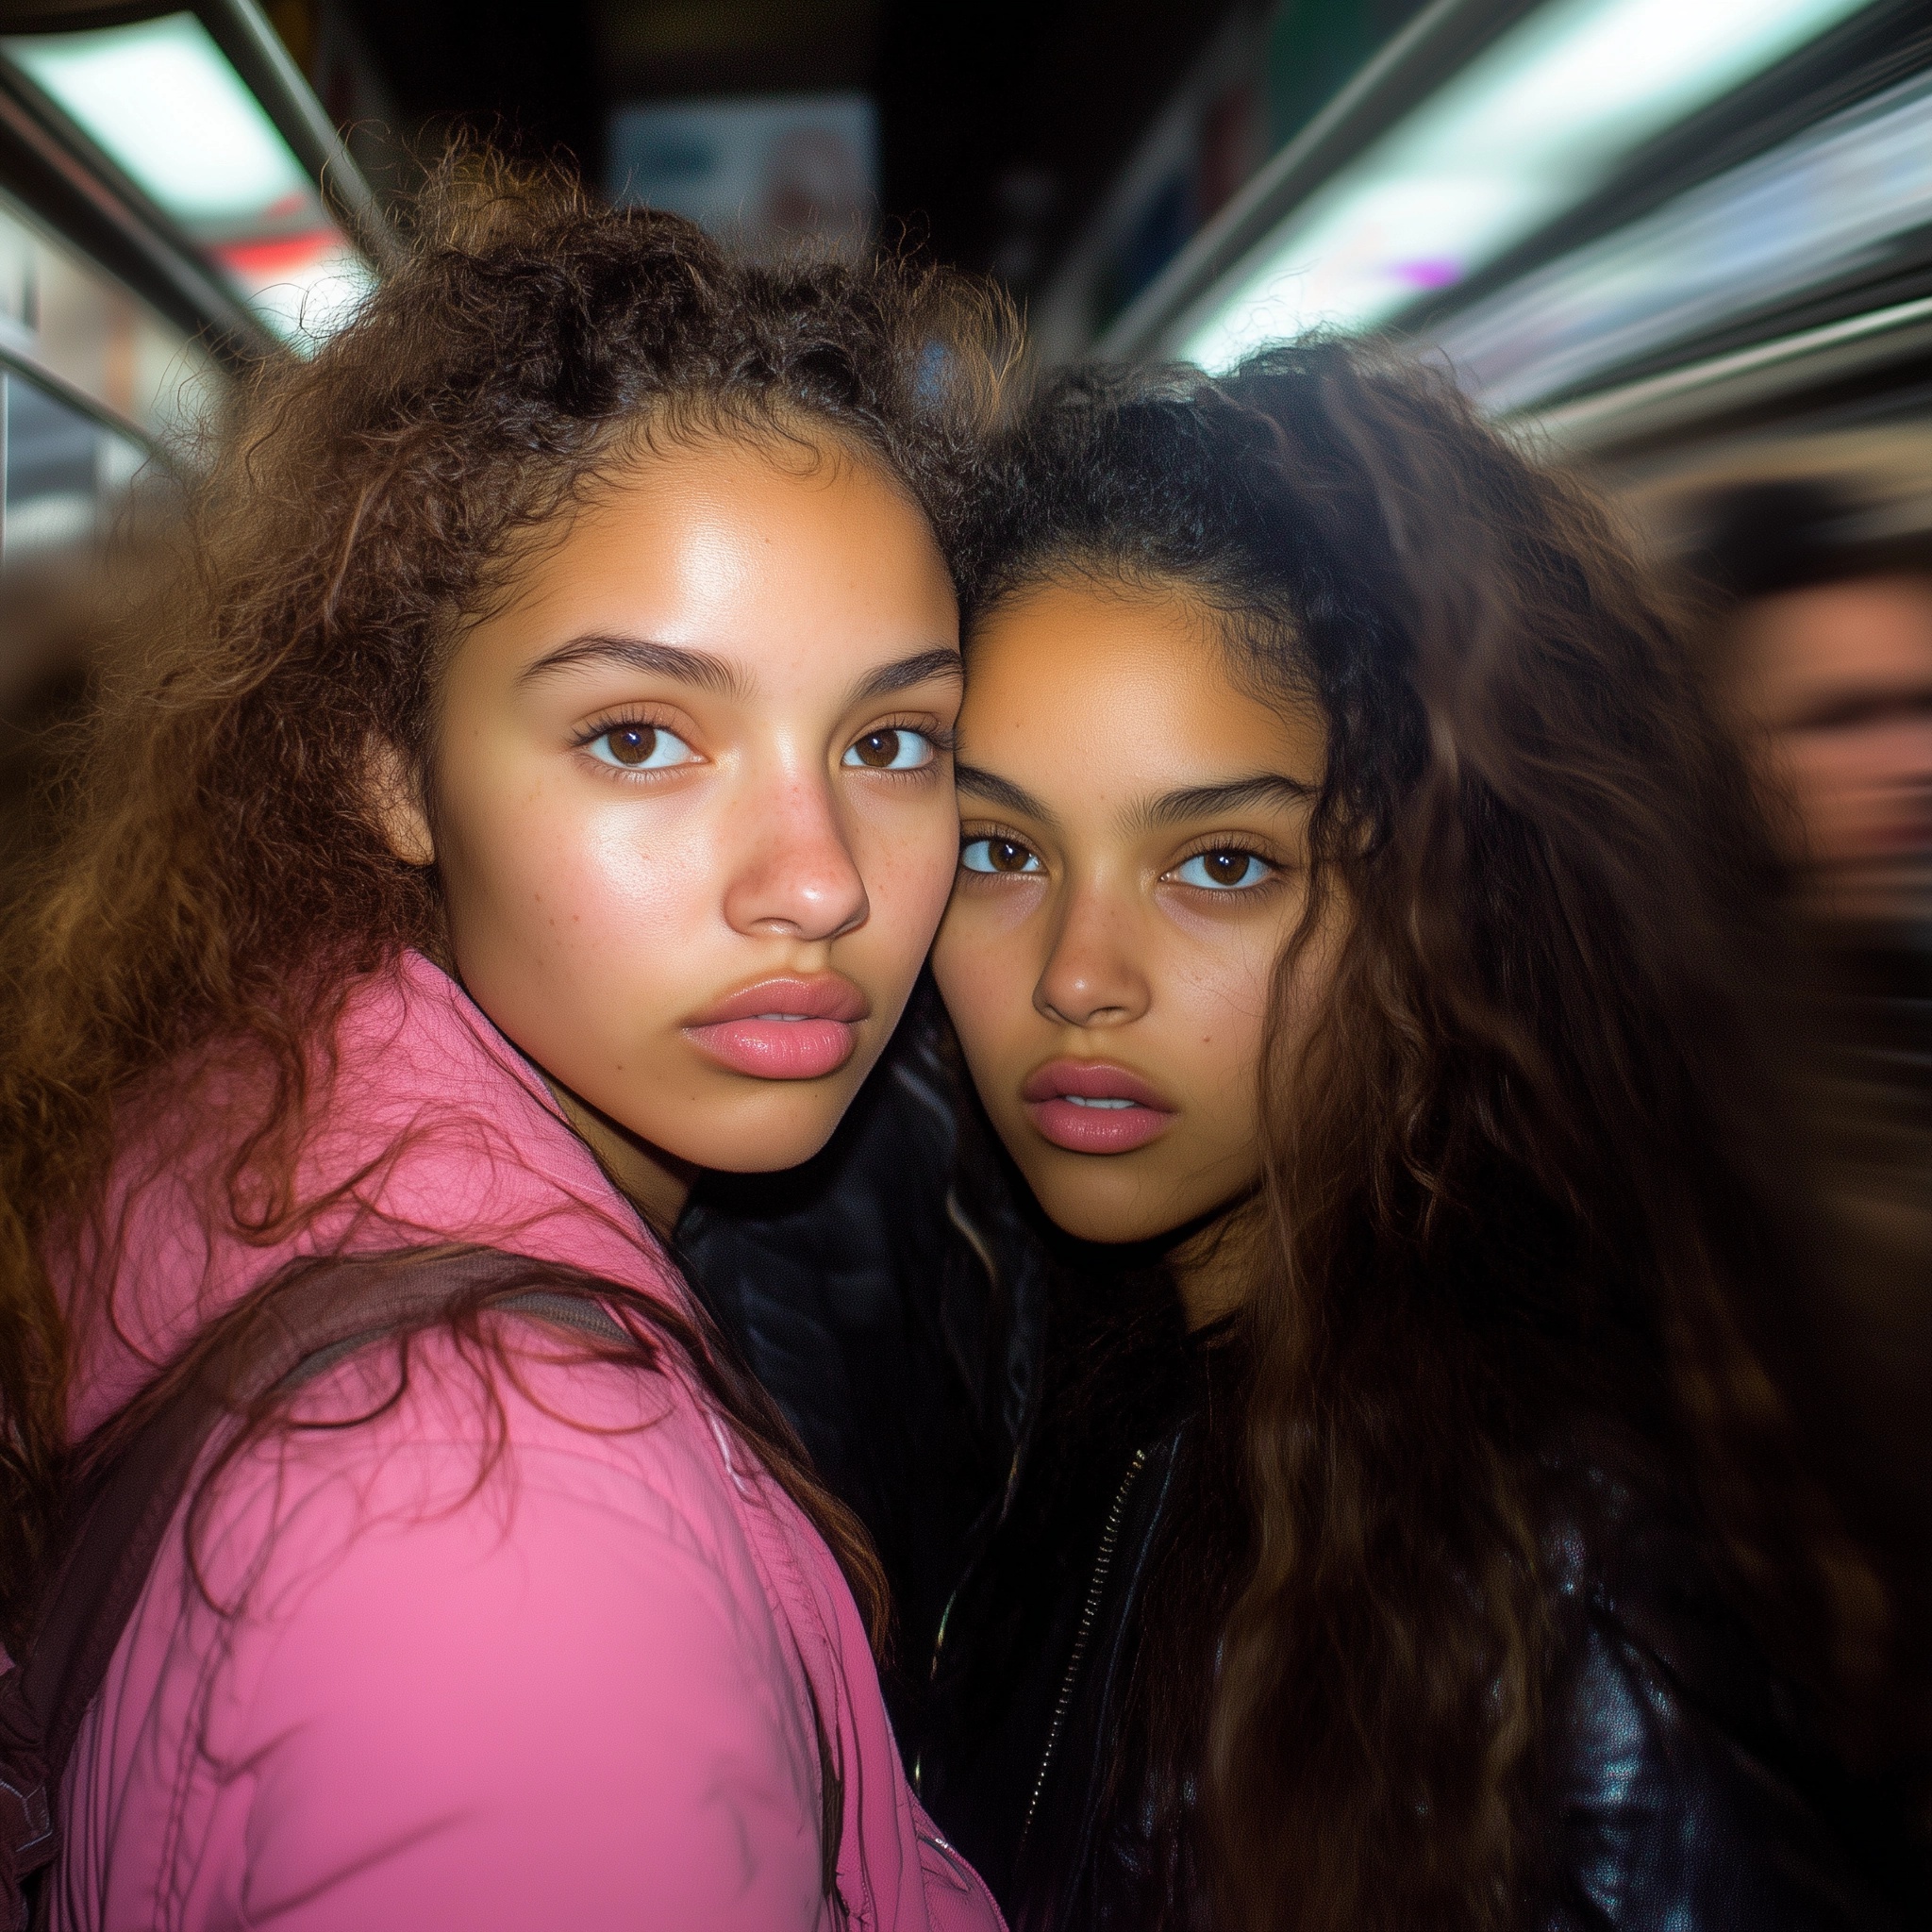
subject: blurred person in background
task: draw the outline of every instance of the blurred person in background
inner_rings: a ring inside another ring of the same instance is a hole
[[[1822,484],[1791,480],[1737,490],[1708,508],[1701,570],[1724,603],[1712,666],[1721,701],[1751,759],[1796,874],[1806,912],[1840,942],[1924,958],[1923,929],[1932,918],[1932,535],[1910,541],[1875,540],[1863,534],[1871,516],[1848,497]]]
[[[1818,1458],[1890,1567],[1905,1642],[1893,1751],[1921,1846],[1932,1844],[1932,534],[1890,534],[1883,511],[1841,485],[1797,477],[1740,486],[1706,499],[1691,514],[1703,536],[1691,564],[1710,603],[1707,637],[1710,685],[1746,754],[1787,863],[1790,904],[1809,944],[1811,1019],[1786,1042],[1791,1070],[1807,1099],[1810,1144],[1831,1216],[1824,1278],[1834,1298],[1811,1326],[1812,1367],[1805,1390]]]

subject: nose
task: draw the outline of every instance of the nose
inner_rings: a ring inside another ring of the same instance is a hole
[[[1076,891],[1068,903],[1032,998],[1036,1010],[1051,1021],[1086,1028],[1124,1025],[1144,1015],[1149,1005],[1150,986],[1139,963],[1139,948],[1132,944],[1131,919],[1104,889]]]
[[[814,941],[827,941],[861,924],[869,914],[869,895],[827,784],[796,773],[743,800],[736,808],[745,814],[748,835],[724,895],[724,913],[732,929],[748,936],[789,937]]]

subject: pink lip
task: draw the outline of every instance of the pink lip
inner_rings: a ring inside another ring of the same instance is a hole
[[[832,1074],[849,1059],[857,1044],[857,1024],[869,1016],[870,1007],[860,990],[839,974],[829,974],[810,977],[780,977],[758,982],[725,998],[685,1024],[684,1033],[707,1055],[729,1071],[753,1077],[779,1080],[808,1080]]]
[[[1037,1129],[1048,1141],[1069,1151],[1091,1154],[1122,1153],[1142,1146],[1163,1133],[1175,1113],[1143,1079],[1116,1066],[1062,1058],[1038,1069],[1024,1084],[1021,1096]],[[1080,1104],[1096,1100],[1124,1103],[1104,1108]]]

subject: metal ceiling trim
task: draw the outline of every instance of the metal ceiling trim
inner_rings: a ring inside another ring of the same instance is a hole
[[[1534,6],[1537,0],[1435,0],[1390,41],[1324,108],[1241,188],[1100,335],[1093,354],[1126,360],[1164,347],[1176,323],[1320,185],[1366,148]]]
[[[379,271],[397,267],[404,251],[382,206],[352,157],[305,75],[255,0],[192,0],[192,8],[321,188],[325,200],[344,218],[355,241]]]
[[[192,8],[192,0],[0,0],[0,33],[27,33],[77,31],[124,25]]]
[[[10,139],[82,203],[188,311],[246,353],[271,354],[280,345],[253,313],[201,263],[198,255],[162,211],[141,196],[106,158],[97,156],[64,118],[55,124],[27,81],[9,66],[0,62],[0,140]]]
[[[1530,430],[1574,453],[1594,455],[1679,431],[1823,382],[1857,375],[1932,350],[1932,297],[1923,297],[1796,333],[1551,408],[1518,410],[1502,419],[1508,426]]]
[[[0,32],[76,32],[115,26],[188,11],[200,20],[352,234],[353,241],[380,271],[394,267],[403,250],[387,215],[305,76],[255,0],[0,0]]]

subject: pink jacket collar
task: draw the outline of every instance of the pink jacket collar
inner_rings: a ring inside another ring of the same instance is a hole
[[[318,1085],[296,1164],[298,1201],[330,1204],[293,1231],[244,1232],[230,1207],[225,1174],[261,1086],[230,1074],[204,1078],[150,1110],[125,1140],[100,1227],[81,1242],[62,1283],[75,1337],[71,1411],[74,1431],[84,1434],[118,1407],[207,1320],[291,1259],[307,1253],[378,1249],[452,1240],[480,1241],[585,1269],[688,1307],[688,1293],[658,1244],[565,1120],[541,1078],[449,974],[412,950],[354,988],[337,1028],[333,1068]]]

